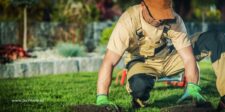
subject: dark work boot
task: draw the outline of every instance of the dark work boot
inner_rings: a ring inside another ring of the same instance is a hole
[[[225,111],[225,96],[223,96],[223,98],[222,96],[218,105],[217,110],[218,112],[222,112]]]

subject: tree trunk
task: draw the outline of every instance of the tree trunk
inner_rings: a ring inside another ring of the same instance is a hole
[[[24,9],[23,14],[24,12],[24,24],[23,37],[23,47],[26,52],[27,48],[27,6],[25,6]]]

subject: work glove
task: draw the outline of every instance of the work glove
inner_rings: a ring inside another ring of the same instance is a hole
[[[107,105],[113,103],[109,101],[107,95],[97,95],[97,97],[96,104],[99,105]]]
[[[97,95],[96,105],[103,106],[110,106],[116,109],[117,111],[119,109],[116,104],[112,103],[114,102],[109,101],[107,95],[103,94],[99,95]]]
[[[185,93],[183,95],[177,102],[178,103],[180,103],[187,99],[191,97],[191,98],[195,100],[195,101],[200,103],[201,102],[206,102],[205,98],[199,93],[201,90],[201,88],[197,85],[192,83],[188,83],[186,87]]]

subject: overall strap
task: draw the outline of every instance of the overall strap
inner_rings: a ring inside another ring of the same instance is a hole
[[[138,38],[139,41],[144,35],[144,32],[142,28],[140,16],[140,10],[141,6],[140,5],[136,5],[136,6],[131,7],[128,9],[128,13],[130,16],[135,29],[135,32],[134,32]]]
[[[139,5],[134,6],[130,7],[127,11],[131,18],[132,23],[134,28],[133,32],[134,38],[136,38],[139,42],[144,36],[144,32],[142,28],[140,14],[140,10],[141,6]],[[126,69],[128,69],[129,70],[135,63],[140,62],[145,62],[145,58],[141,56],[132,56],[130,61],[126,64]]]

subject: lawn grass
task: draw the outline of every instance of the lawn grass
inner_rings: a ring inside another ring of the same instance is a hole
[[[71,105],[84,104],[95,104],[96,96],[96,90],[97,72],[90,73],[79,73],[59,75],[53,75],[36,77],[28,78],[4,79],[0,79],[0,111],[5,111],[10,112],[14,111],[18,112],[45,111],[50,111],[54,112],[61,111],[67,111]],[[183,92],[183,88],[178,88],[167,86],[162,83],[156,83],[153,91],[151,92],[150,107],[138,110],[138,112],[158,112],[161,108],[176,105],[176,102]],[[213,71],[209,62],[200,62],[201,70],[201,80],[200,85],[202,89],[202,94],[216,107],[219,100],[219,95],[216,89],[215,82],[215,76]],[[111,85],[109,99],[123,107],[127,109],[130,107],[130,97],[127,93],[124,86],[116,86],[113,79],[112,87]],[[115,73],[113,77],[115,79]]]

